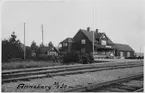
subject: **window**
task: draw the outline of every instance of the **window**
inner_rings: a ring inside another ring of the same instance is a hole
[[[105,38],[104,34],[103,37],[104,38]]]
[[[81,44],[86,44],[86,40],[84,39],[82,39],[81,42]]]
[[[106,41],[105,40],[101,40],[101,45],[106,45]]]
[[[67,43],[63,43],[63,46],[67,46]]]

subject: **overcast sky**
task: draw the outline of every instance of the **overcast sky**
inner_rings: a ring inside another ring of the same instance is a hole
[[[108,37],[114,42],[116,43],[129,44],[135,51],[139,52],[141,47],[141,51],[143,51],[144,37],[143,37],[145,33],[145,12],[144,8],[145,2],[144,0],[43,0],[17,1],[12,0],[10,1],[3,2],[2,7],[2,39],[10,37],[10,34],[14,31],[15,31],[18,38],[23,44],[23,26],[25,21],[26,23],[26,45],[30,45],[34,39],[36,42],[38,46],[42,41],[41,28],[41,24],[45,25],[44,26],[44,44],[48,44],[49,41],[53,41],[51,42],[56,46],[57,46],[59,42],[68,37],[72,37],[77,33],[79,29],[86,29],[87,27],[91,27],[91,30],[98,28],[100,32],[105,32]]]

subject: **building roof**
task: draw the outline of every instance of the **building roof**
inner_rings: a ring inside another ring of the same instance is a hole
[[[85,37],[86,35],[88,39],[92,42],[93,42],[93,35],[93,31],[89,31],[81,29],[80,30],[81,32],[85,34]],[[95,39],[98,38],[102,37],[101,36],[105,34],[106,33],[99,33],[101,32],[96,33],[96,31],[94,31],[94,35],[95,41],[94,42],[99,42]],[[107,42],[107,44],[115,44],[105,35],[108,39]]]
[[[128,51],[134,51],[129,45],[125,44],[121,44],[115,43],[115,47],[117,50]]]
[[[74,42],[73,38],[67,37],[69,38],[67,38],[60,43],[63,43],[72,42],[73,43]]]
[[[93,31],[89,31],[81,29],[79,30],[84,33],[88,38],[92,43],[93,41]],[[97,37],[96,34],[95,36],[96,32],[94,32],[94,36],[99,38],[100,37],[104,34],[102,33],[98,33]]]
[[[49,51],[53,48],[55,51],[59,53],[59,50],[54,47],[41,47],[40,50],[41,53],[44,53]]]

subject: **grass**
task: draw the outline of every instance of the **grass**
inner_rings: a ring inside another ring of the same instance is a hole
[[[51,66],[56,65],[54,66],[58,65],[62,65],[62,63],[54,63],[51,61],[23,61],[19,62],[8,62],[2,63],[2,70],[16,69],[30,68],[35,67],[44,67]]]
[[[75,62],[69,63],[64,63],[66,64],[60,63],[54,63],[51,61],[17,61],[15,62],[3,62],[2,65],[2,70],[18,69],[28,68],[39,67],[46,67],[51,66],[55,65],[53,66],[60,65],[67,65],[78,64],[80,63],[73,63]],[[95,61],[98,63],[100,63],[98,62],[104,59],[99,59]],[[112,59],[112,60],[108,60],[109,63],[109,61],[113,61],[113,60],[117,63],[117,59],[116,61],[115,60],[115,59]],[[120,61],[126,61],[122,59],[121,59]]]
[[[14,62],[3,62],[2,65],[2,70],[18,69],[30,68],[37,67],[46,67],[51,66],[64,65],[68,65],[79,64],[75,62],[66,63],[62,63],[58,62],[60,63],[55,63],[52,61],[16,61]]]

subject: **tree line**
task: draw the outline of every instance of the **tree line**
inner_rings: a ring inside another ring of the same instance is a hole
[[[42,47],[45,45],[41,44],[40,45],[40,46],[37,45],[35,41],[32,41],[30,48],[29,46],[24,46],[24,44],[20,42],[20,41],[15,34],[15,32],[12,32],[11,36],[10,37],[10,38],[2,40],[2,62],[8,62],[10,60],[14,58],[24,59],[24,47],[26,47],[26,59],[28,59],[32,58],[33,54],[32,56],[32,53],[36,53],[36,57],[39,52],[40,47]]]

